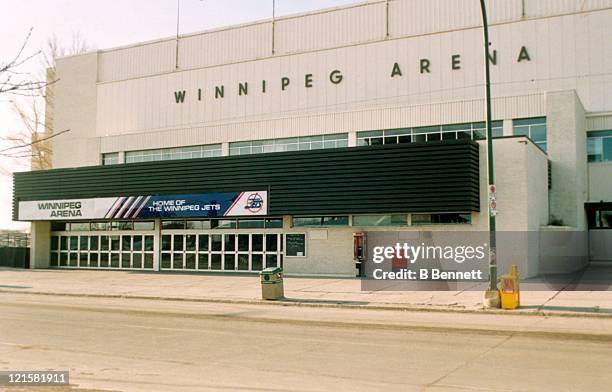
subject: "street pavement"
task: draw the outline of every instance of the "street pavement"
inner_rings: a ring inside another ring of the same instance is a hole
[[[141,298],[157,298],[221,302],[250,303],[261,302],[259,277],[255,275],[237,275],[206,273],[158,273],[130,271],[62,270],[31,270],[0,268],[0,292],[40,293],[84,296],[123,296]],[[482,311],[482,294],[485,287],[461,291],[381,291],[362,290],[360,279],[285,277],[284,285],[286,299],[281,303],[314,306],[350,306],[453,311]],[[612,317],[612,288],[600,286],[598,290],[581,290],[592,285],[573,284],[551,289],[529,290],[536,285],[530,282],[522,285],[520,310],[511,312],[546,314],[556,314],[602,316]],[[593,267],[581,275],[581,279],[588,282],[595,277],[612,283],[612,267]]]
[[[302,307],[228,303],[21,294],[0,292],[0,370],[69,370],[71,382],[80,390],[153,391],[450,391],[609,391],[612,380],[612,319],[596,317],[567,317],[528,315],[507,316],[494,314],[376,310],[358,308]]]

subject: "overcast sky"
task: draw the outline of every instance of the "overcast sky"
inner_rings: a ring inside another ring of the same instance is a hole
[[[40,49],[51,36],[56,35],[60,43],[70,44],[73,35],[79,33],[94,49],[102,49],[171,36],[176,34],[177,0],[2,0],[0,27],[0,65],[13,57],[21,45],[29,29],[34,28],[26,53],[31,54]],[[270,18],[272,14],[272,0],[180,0],[180,34],[195,32],[223,26]],[[360,2],[355,0],[276,0],[276,14],[280,16],[290,14]],[[0,229],[25,229],[30,225],[11,221],[12,179],[0,172]],[[7,101],[13,97],[0,97],[0,137],[4,137],[20,126]],[[28,169],[0,157],[0,165],[4,169],[23,171]],[[41,63],[35,58],[22,71],[37,72]],[[6,143],[0,139],[0,149],[6,148]]]

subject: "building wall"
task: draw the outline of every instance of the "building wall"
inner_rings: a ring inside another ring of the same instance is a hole
[[[384,41],[230,64],[99,84],[98,99],[97,136],[112,135],[237,121],[256,120],[309,113],[321,113],[354,110],[375,105],[413,105],[439,102],[475,100],[482,97],[482,58],[481,31],[474,28],[443,33]],[[605,71],[602,47],[588,44],[593,41],[605,42],[599,39],[602,34],[612,35],[612,27],[594,27],[612,16],[611,11],[546,18],[494,26],[491,31],[494,47],[498,52],[498,64],[492,67],[493,95],[497,97],[523,95],[554,90],[576,89],[588,111],[612,110],[610,92],[602,86],[610,77]],[[419,60],[426,57],[431,63],[431,73],[419,73]],[[334,85],[328,79],[332,70],[341,70],[343,82]],[[526,47],[532,60],[516,61],[522,46]],[[174,92],[185,90],[185,103],[176,104]],[[249,94],[240,96],[238,92],[239,83],[249,83]],[[313,74],[313,88],[305,88],[305,74]],[[461,69],[451,69],[452,55],[457,55]],[[284,92],[281,88],[281,77],[288,77],[291,81]],[[224,98],[215,98],[215,89],[224,86]],[[403,75],[390,76],[396,62]],[[267,82],[266,93],[261,92],[262,79]],[[557,28],[569,34],[549,34]],[[198,89],[202,89],[202,99],[198,101]],[[584,53],[573,48],[589,48]]]
[[[591,202],[612,201],[612,181],[610,181],[612,170],[612,162],[588,162],[588,173],[589,195],[588,200]],[[609,113],[602,113],[598,114],[591,114],[587,115],[587,131],[608,130],[612,130],[612,115]]]
[[[173,195],[236,191],[265,191],[270,192],[269,215],[283,215],[414,212],[461,212],[480,211],[479,197],[478,145],[470,140],[456,140],[443,143],[402,144],[287,152],[281,153],[184,160],[149,162],[125,165],[114,165],[15,173],[14,182],[15,219],[32,219],[18,211],[22,202],[29,201],[75,199],[144,195]]]
[[[495,163],[495,182],[497,190],[497,198],[499,211],[497,216],[498,228],[503,231],[538,231],[541,226],[548,224],[548,190],[547,155],[525,137],[514,137],[509,138],[495,139],[493,147]]]
[[[578,230],[574,227],[562,226],[546,226],[541,229],[538,242],[540,256],[539,269],[539,274],[551,274],[570,273],[580,270],[588,264],[590,255],[589,251],[590,233],[586,229]]]
[[[548,176],[548,156],[534,144],[530,143],[524,143],[526,156],[527,168],[527,180],[528,198],[529,202],[527,211],[528,219],[528,231],[538,230],[543,226],[548,224],[549,218]]]
[[[583,203],[587,201],[588,183],[586,149],[586,127],[585,112],[580,100],[574,91],[560,91],[548,93],[547,100],[548,155],[551,161],[551,173],[550,210],[551,218],[560,219],[564,225],[574,227],[583,231],[586,227],[586,216]]]
[[[547,156],[525,137],[514,137],[494,140],[494,150],[496,183],[498,194],[498,213],[497,218],[498,240],[498,261],[501,266],[517,264],[522,277],[530,277],[538,274],[540,266],[540,227],[548,223]],[[480,237],[488,239],[488,214],[486,209],[488,205],[486,151],[484,142],[480,142],[480,183],[481,212],[472,212],[472,224],[440,225],[427,225],[396,227],[365,227],[355,226],[339,228],[291,228],[290,217],[285,218],[285,232],[298,232],[307,234],[307,257],[285,258],[285,270],[287,274],[304,275],[312,274],[314,270],[325,275],[355,276],[355,264],[352,253],[352,233],[360,231],[370,232],[389,231],[405,233],[425,231],[438,232],[470,232],[475,236],[465,237],[473,240]]]
[[[282,55],[354,45],[384,39],[393,39],[480,27],[482,23],[479,6],[467,7],[464,0],[380,0],[277,18],[275,24],[274,55]],[[181,36],[179,43],[179,70],[214,66],[263,58],[272,56],[272,20],[266,20]],[[107,82],[172,71],[175,67],[175,37],[100,51],[100,63],[99,82]],[[488,19],[491,26],[518,21],[599,10],[612,7],[612,0],[511,0],[497,1],[487,0]]]
[[[31,235],[30,258],[30,268],[32,269],[49,267],[50,257],[50,233],[51,227],[50,222],[40,221],[42,222],[31,222]]]
[[[556,226],[542,226],[538,242],[540,257],[539,273],[543,274],[552,273],[570,273],[583,267],[589,262],[589,235],[584,204],[589,198],[589,181],[586,146],[587,119],[584,107],[578,95],[573,91],[555,91],[547,94],[548,155],[551,161],[551,188],[549,193],[550,205],[550,220]]]
[[[393,0],[388,3],[381,1],[281,18],[275,21],[275,52],[272,56],[271,21],[265,21],[184,36],[179,39],[178,70],[175,57],[176,40],[168,39],[59,59],[57,91],[69,102],[78,103],[73,109],[59,109],[55,129],[70,128],[76,137],[56,139],[56,150],[65,152],[54,157],[54,167],[72,167],[99,163],[99,153],[152,148],[399,127],[478,121],[484,116],[482,101],[482,51],[479,8],[467,9],[461,1],[423,1]],[[547,91],[575,89],[587,112],[609,111],[612,91],[604,87],[610,80],[612,45],[604,38],[612,35],[612,2],[608,1],[513,1],[491,2],[490,15],[492,48],[497,52],[497,64],[492,67],[494,119],[545,116]],[[338,85],[328,81],[329,73],[335,69],[342,71],[343,79]],[[420,73],[419,62],[424,57],[431,62],[431,73]],[[174,92],[185,89],[186,103],[174,103]],[[517,61],[522,45],[527,48],[531,61]],[[247,95],[238,96],[238,83],[249,83]],[[224,85],[224,98],[214,98],[215,87]],[[291,78],[290,85],[282,92],[280,84],[283,76]],[[460,69],[452,70],[452,55],[459,55]],[[313,74],[313,88],[304,87],[306,74]],[[391,72],[396,61],[403,73],[392,78]],[[261,92],[261,80],[266,80],[266,93]],[[202,102],[197,100],[198,88],[203,90]]]
[[[53,167],[75,167],[100,163],[100,139],[96,137],[97,90],[96,78],[98,53],[90,53],[70,57],[68,61],[58,61],[56,66],[58,81],[53,85],[54,99],[53,115],[54,119],[54,132],[58,133],[67,130],[67,132],[57,136],[53,140]]]
[[[144,149],[218,143],[228,141],[253,140],[299,136],[303,136],[391,128],[481,121],[484,115],[482,110],[483,100],[470,100],[420,105],[386,105],[350,111],[312,114],[296,114],[290,117],[280,117],[271,119],[236,121],[212,125],[200,125],[189,128],[181,128],[148,132],[144,138],[141,133],[131,133],[105,137],[100,140],[102,152],[126,151]],[[546,111],[545,94],[534,94],[525,96],[497,98],[493,99],[493,113],[498,118],[535,117],[544,115]]]
[[[101,153],[202,144],[222,143],[226,154],[229,142],[347,132],[352,147],[357,131],[482,121],[484,114],[482,76],[482,31],[478,4],[468,8],[464,0],[392,0],[371,2],[247,24],[139,44],[58,59],[54,122],[55,132],[70,128],[69,132],[54,139],[53,167],[62,168],[99,164]],[[549,157],[551,162],[552,188],[547,190],[547,158],[529,141],[521,138],[497,139],[494,143],[499,212],[497,229],[523,233],[543,231],[585,232],[584,201],[612,200],[608,164],[586,164],[586,130],[612,129],[612,34],[612,0],[488,0],[491,43],[498,63],[492,67],[493,119],[509,119],[547,116]],[[309,254],[303,259],[286,260],[288,273],[307,273],[315,262],[323,274],[351,275],[354,271],[351,250],[352,232],[358,228],[307,229]],[[550,258],[542,260],[553,242],[526,236],[524,249],[501,244],[499,256],[519,260],[521,272],[530,276],[539,271],[554,271],[560,261]],[[480,213],[472,212],[472,225],[407,227],[400,230],[430,230],[487,231],[486,163],[484,145],[480,143]],[[540,229],[549,222],[549,214],[570,227]],[[336,85],[329,80],[331,70],[340,70],[343,80]],[[185,90],[185,103],[176,103],[174,92]],[[504,136],[512,135],[512,121],[504,121]],[[580,237],[574,243],[580,258],[585,255]],[[429,60],[431,72],[421,72],[420,60]],[[248,95],[239,95],[239,83],[248,83]],[[524,45],[531,59],[517,61]],[[224,86],[224,98],[215,98],[215,88]],[[290,84],[282,91],[281,77],[290,77]],[[305,87],[308,74],[312,74],[313,87]],[[391,76],[396,62],[402,74]]]
[[[540,270],[541,249],[539,230],[541,226],[546,223],[548,206],[547,189],[547,159],[543,152],[525,137],[494,139],[495,163],[498,194],[498,260],[501,267],[517,263],[523,277],[536,275]],[[407,226],[399,227],[369,227],[355,226],[320,228],[291,227],[291,216],[284,216],[284,233],[297,232],[307,234],[307,251],[305,257],[285,257],[284,267],[287,274],[296,275],[307,275],[354,276],[356,271],[352,253],[352,234],[357,231],[375,232],[384,231],[396,231],[407,234],[424,231],[441,232],[460,232],[480,235],[486,242],[488,227],[487,201],[486,152],[484,142],[479,142],[480,166],[479,185],[481,212],[472,212],[472,224]],[[34,235],[33,248],[33,266],[46,267],[49,261],[49,222],[34,222],[33,231]],[[159,220],[156,222],[156,237],[159,242]],[[155,264],[160,258],[156,254]],[[252,229],[239,232],[253,232]],[[409,211],[397,211],[397,213],[405,213]]]
[[[600,130],[607,130],[612,129],[612,114],[609,112],[604,112],[602,113],[588,113],[586,121],[587,121],[587,131]]]
[[[529,229],[529,204],[528,191],[527,170],[528,168],[526,160],[527,156],[525,149],[526,141],[523,139],[510,138],[495,140],[493,144],[495,176],[495,183],[497,190],[497,195],[498,211],[497,222],[498,230],[509,231],[525,231]]]
[[[612,162],[599,162],[597,163],[588,163],[588,170],[589,192],[589,201],[593,202],[608,201],[612,200]]]
[[[285,233],[289,233],[293,232],[306,234],[306,257],[285,257],[283,267],[286,273],[292,275],[321,275],[354,277],[356,274],[355,262],[353,259],[353,233],[359,230],[353,227],[335,228],[290,228],[290,219],[286,219]]]
[[[612,259],[612,243],[610,230],[606,229],[601,229],[597,230],[589,230],[589,253],[591,261],[605,262],[609,263]]]
[[[541,226],[547,224],[548,218],[548,159],[544,152],[525,137],[494,139],[493,149],[494,153],[495,183],[497,191],[498,213],[496,219],[497,227],[498,263],[502,269],[512,264],[517,264],[522,277],[530,277],[538,274],[541,254],[539,249],[540,231]],[[488,187],[482,187],[485,191]],[[500,273],[506,273],[500,269]],[[489,229],[486,225],[484,230]]]

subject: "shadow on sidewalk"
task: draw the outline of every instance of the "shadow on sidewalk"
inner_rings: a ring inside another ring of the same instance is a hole
[[[566,291],[612,291],[612,265],[608,266],[594,265],[590,264],[579,270],[570,273],[548,274],[538,276],[532,278],[522,279],[520,283],[522,291]]]

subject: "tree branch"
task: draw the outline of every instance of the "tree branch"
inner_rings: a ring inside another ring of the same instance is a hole
[[[33,92],[41,90],[47,85],[46,81],[39,81],[32,77],[31,73],[21,72],[17,69],[43,52],[41,50],[29,55],[24,55],[24,52],[30,40],[34,28],[30,28],[21,46],[14,57],[7,63],[0,64],[0,94],[24,95],[29,96],[34,95]],[[25,77],[14,80],[13,76],[18,76]]]
[[[47,137],[35,140],[29,143],[27,143],[10,147],[0,150],[0,156],[8,156],[8,154],[4,154],[8,151],[16,149],[28,147],[51,139],[70,131],[70,129],[66,129],[58,133],[54,133],[54,134]]]

